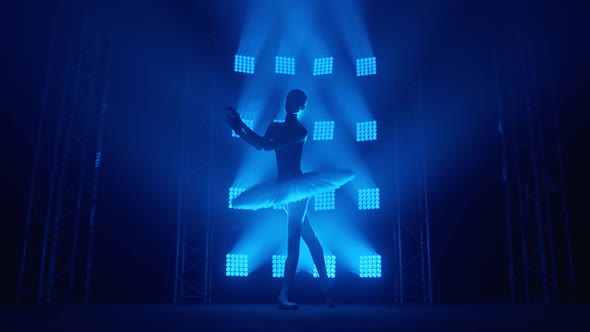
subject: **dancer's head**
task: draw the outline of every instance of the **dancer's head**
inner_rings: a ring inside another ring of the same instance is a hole
[[[292,114],[296,114],[305,109],[307,102],[307,96],[302,90],[298,89],[292,89],[288,94],[286,98],[285,108],[286,112]]]

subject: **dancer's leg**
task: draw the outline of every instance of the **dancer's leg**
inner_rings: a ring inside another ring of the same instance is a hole
[[[302,226],[303,217],[305,216],[307,207],[308,200],[301,201],[289,204],[288,209],[288,214],[289,218],[288,225],[288,247],[285,265],[283,285],[279,297],[279,308],[284,309],[295,309],[297,308],[296,304],[288,301],[289,290],[293,287],[292,286],[296,272],[299,257]]]
[[[306,215],[303,222],[301,235],[308,247],[315,265],[318,271],[320,278],[327,278],[327,272],[324,255],[323,249],[320,242],[317,238],[309,220],[306,213]]]
[[[332,308],[334,305],[331,289],[331,284],[328,278],[323,248],[316,235],[306,214],[302,227],[302,237],[306,243],[310,251],[311,255],[320,277],[321,287],[327,302]]]

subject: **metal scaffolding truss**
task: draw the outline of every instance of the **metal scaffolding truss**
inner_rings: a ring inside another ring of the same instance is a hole
[[[395,211],[393,232],[397,274],[395,278],[395,303],[402,304],[409,302],[433,303],[430,243],[430,219],[428,195],[428,183],[425,145],[423,125],[423,110],[420,84],[411,85],[406,82],[402,82],[406,89],[410,90],[416,101],[412,119],[419,128],[412,137],[406,136],[404,144],[411,144],[418,153],[419,157],[415,161],[415,167],[407,168],[404,173],[400,175],[400,162],[398,154],[394,158],[395,186]],[[404,187],[404,191],[415,190],[414,195],[407,192],[405,196],[415,197],[410,204],[400,204],[400,181],[401,177],[412,180]],[[397,147],[400,143],[398,119],[394,123],[394,132]]]
[[[94,216],[100,162],[104,114],[108,108],[107,102],[108,52],[108,36],[90,14],[93,9],[89,2],[61,1],[57,9],[55,30],[51,41],[37,133],[20,265],[17,296],[20,303],[68,303],[88,301],[91,266]]]
[[[192,303],[196,302],[209,303],[211,299],[211,278],[210,261],[212,244],[211,243],[213,229],[211,223],[212,213],[211,190],[214,170],[213,145],[214,125],[210,122],[214,112],[195,112],[196,109],[202,109],[203,105],[199,105],[190,96],[192,91],[207,89],[202,87],[203,82],[197,82],[191,70],[187,70],[185,86],[182,126],[181,159],[181,170],[179,180],[177,222],[177,237],[176,260],[173,303]]]
[[[498,43],[494,57],[497,93],[498,132],[502,148],[502,178],[504,182],[509,284],[511,300],[515,302],[544,302],[568,300],[575,301],[575,285],[572,250],[563,165],[561,153],[559,126],[554,94],[551,85],[539,82],[551,82],[548,70],[538,71],[533,44],[523,32],[522,27],[517,26],[511,35],[516,38],[499,37],[498,40],[507,40],[515,44],[513,48]],[[537,78],[544,74],[542,81]]]

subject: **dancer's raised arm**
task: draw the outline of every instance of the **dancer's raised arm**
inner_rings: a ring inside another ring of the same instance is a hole
[[[226,120],[230,125],[236,134],[246,141],[249,144],[258,150],[264,149],[266,151],[278,150],[291,145],[302,142],[306,139],[307,133],[305,129],[293,133],[289,135],[279,135],[278,131],[279,129],[277,123],[273,123],[268,127],[264,137],[259,135],[250,128],[242,121],[238,112],[233,107],[229,106],[225,108],[228,112]]]

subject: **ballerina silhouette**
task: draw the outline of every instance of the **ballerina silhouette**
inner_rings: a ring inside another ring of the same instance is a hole
[[[300,166],[303,148],[308,136],[307,129],[298,121],[298,115],[307,108],[307,96],[302,90],[294,89],[289,92],[286,98],[285,107],[286,115],[284,123],[271,123],[262,137],[257,134],[242,121],[238,112],[231,106],[225,107],[228,113],[226,120],[234,131],[238,135],[257,150],[274,151],[276,156],[278,176],[276,181],[261,183],[252,187],[233,199],[232,204],[235,208],[249,209],[254,210],[279,206],[284,206],[288,216],[288,249],[285,265],[283,285],[278,297],[278,305],[280,309],[294,310],[298,308],[297,304],[289,301],[289,291],[292,286],[298,262],[300,249],[300,237],[304,240],[310,251],[311,255],[320,277],[322,289],[329,305],[333,307],[331,292],[331,287],[328,277],[322,246],[316,236],[308,217],[307,212],[310,197],[318,193],[338,188],[355,177],[350,170],[327,170],[303,173]]]

